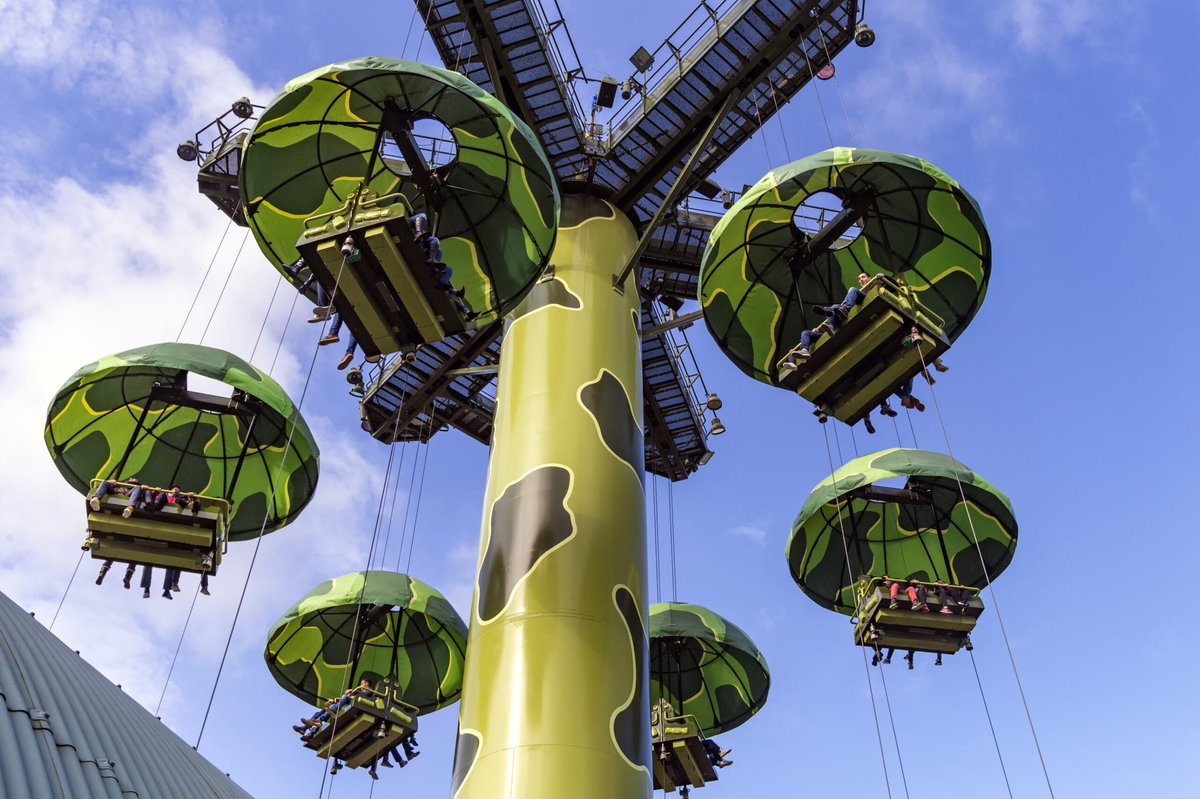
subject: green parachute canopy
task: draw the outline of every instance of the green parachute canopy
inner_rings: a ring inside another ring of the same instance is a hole
[[[340,208],[361,184],[380,195],[402,193],[413,211],[434,214],[381,125],[386,110],[397,110],[411,119],[435,119],[450,130],[457,150],[455,159],[435,169],[444,201],[436,221],[445,263],[453,268],[455,282],[465,284],[467,304],[482,313],[476,321],[480,326],[511,310],[532,286],[548,260],[557,230],[560,199],[550,166],[533,132],[499,101],[458,73],[402,60],[368,57],[323,67],[293,80],[265,109],[246,144],[238,177],[247,220],[263,252],[277,268],[294,263],[299,256],[296,245],[308,217]]]
[[[765,660],[752,641],[742,630],[715,613],[697,605],[678,603],[659,603],[651,606],[649,619],[651,707],[664,698],[678,713],[694,716],[706,737],[739,727],[760,709],[766,700],[771,679]]]
[[[944,331],[953,342],[978,311],[986,292],[991,262],[990,240],[977,203],[954,180],[929,163],[915,157],[855,148],[833,148],[772,171],[745,193],[713,229],[702,262],[698,296],[708,328],[727,355],[748,375],[768,384],[777,384],[775,362],[799,342],[802,331],[824,321],[810,306],[841,302],[861,272],[899,276],[914,290],[921,304],[945,320]],[[816,193],[833,194],[844,203],[862,202],[861,234],[848,243],[838,242],[810,259],[800,257],[810,237],[793,221],[798,208]]]
[[[793,524],[786,551],[791,575],[807,596],[821,606],[851,616],[856,606],[852,582],[862,576],[944,581],[954,584],[983,588],[989,575],[994,579],[1010,564],[1017,542],[1017,524],[1007,497],[967,467],[946,455],[911,449],[890,449],[860,457],[847,463],[813,490]],[[903,490],[875,485],[896,478],[905,478]]]
[[[281,528],[293,520],[310,501],[318,480],[319,450],[302,416],[278,383],[242,359],[216,348],[165,342],[108,356],[81,368],[59,390],[48,408],[44,439],[58,470],[77,491],[88,493],[91,480],[136,478],[146,485],[181,489],[228,500],[233,507],[228,533],[232,540],[250,539]],[[235,402],[227,397],[204,396],[188,390],[188,375],[209,377],[249,396],[253,401]]]
[[[285,690],[315,705],[336,697],[365,678],[374,683],[389,677],[397,684],[402,700],[426,714],[454,703],[461,692],[467,633],[466,625],[448,601],[437,590],[404,574],[380,571],[352,573],[321,583],[276,622],[269,634],[264,656],[271,674]]]

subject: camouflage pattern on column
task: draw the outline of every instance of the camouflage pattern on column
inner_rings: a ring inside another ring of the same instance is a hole
[[[642,391],[637,287],[630,277],[622,295],[612,288],[612,276],[620,271],[636,243],[630,222],[609,204],[592,198],[567,196],[550,272],[519,306],[505,338],[470,633],[451,796],[465,799],[570,795],[582,799],[651,797],[643,476]]]

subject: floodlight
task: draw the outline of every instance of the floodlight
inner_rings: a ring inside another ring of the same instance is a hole
[[[705,406],[708,410],[715,411],[720,410],[723,406],[723,404],[719,397],[714,393],[709,393],[705,401]]]
[[[254,113],[254,107],[248,98],[243,96],[232,103],[232,110],[235,115],[242,119],[248,119],[252,117]]]
[[[816,73],[816,77],[821,80],[829,80],[835,75],[835,68],[833,63],[827,63]]]
[[[857,45],[864,48],[872,45],[875,41],[875,35],[873,30],[865,24],[861,24],[855,29],[854,40]]]
[[[630,58],[631,62],[639,72],[645,73],[654,63],[654,58],[652,54],[643,47],[640,46]]]
[[[709,433],[711,435],[720,435],[727,431],[722,422],[714,415],[710,426]]]
[[[177,146],[176,153],[179,158],[186,161],[195,161],[199,156],[199,146],[197,142],[189,140],[181,143]]]

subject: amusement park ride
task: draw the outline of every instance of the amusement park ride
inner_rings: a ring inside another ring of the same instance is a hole
[[[991,247],[978,206],[954,180],[920,158],[838,147],[783,166],[736,193],[714,183],[713,172],[851,43],[873,43],[856,0],[724,0],[701,3],[659,48],[635,52],[629,77],[593,80],[581,68],[563,18],[535,0],[416,0],[445,69],[378,56],[337,63],[295,78],[265,107],[243,98],[177,151],[199,165],[199,190],[238,225],[249,227],[266,258],[327,317],[344,322],[367,363],[351,371],[364,432],[381,442],[422,441],[452,427],[491,447],[475,591],[467,624],[438,592],[407,575],[371,570],[329,580],[303,598],[271,629],[264,656],[279,685],[318,708],[365,680],[371,685],[305,737],[305,746],[348,767],[371,767],[383,753],[413,742],[419,716],[461,700],[452,796],[633,796],[703,787],[726,762],[710,738],[746,722],[765,702],[770,682],[765,660],[745,633],[708,609],[674,602],[648,608],[644,472],[684,481],[712,458],[708,438],[725,431],[689,348],[685,328],[701,318],[724,352],[751,378],[801,395],[820,420],[856,424],[896,392],[902,399],[973,319],[987,289]],[[304,508],[316,487],[319,451],[298,409],[270,377],[235,356],[198,345],[160,344],[104,358],[76,372],[51,404],[45,439],[62,473],[82,493],[117,480],[92,506],[86,545],[96,558],[211,574],[228,542],[251,539],[282,527]],[[853,618],[859,646],[952,654],[965,644],[983,606],[977,593],[1008,565],[1016,546],[1016,522],[1005,496],[951,457],[917,450],[884,450],[848,463],[815,488],[794,524],[787,554],[792,577],[815,603]],[[225,382],[233,398],[209,397],[188,388],[193,373]],[[198,513],[165,499],[176,485],[200,496]],[[835,207],[797,225],[818,193],[834,197]]]

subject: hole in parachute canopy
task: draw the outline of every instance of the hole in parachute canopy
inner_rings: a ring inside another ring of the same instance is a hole
[[[187,376],[187,388],[189,392],[224,398],[231,398],[234,387],[221,381],[200,374],[189,372]]]
[[[430,169],[446,172],[457,158],[457,145],[449,128],[434,117],[422,117],[413,122],[413,137],[424,161]],[[384,132],[380,140],[379,156],[387,169],[398,176],[405,177],[411,175],[412,171],[395,139],[389,130]]]
[[[833,191],[823,190],[809,195],[797,208],[793,216],[793,224],[808,237],[811,237],[831,222],[843,209],[843,202],[841,197]],[[830,249],[840,249],[850,245],[862,232],[862,220],[860,216],[848,229],[841,233],[838,239],[831,245]]]

